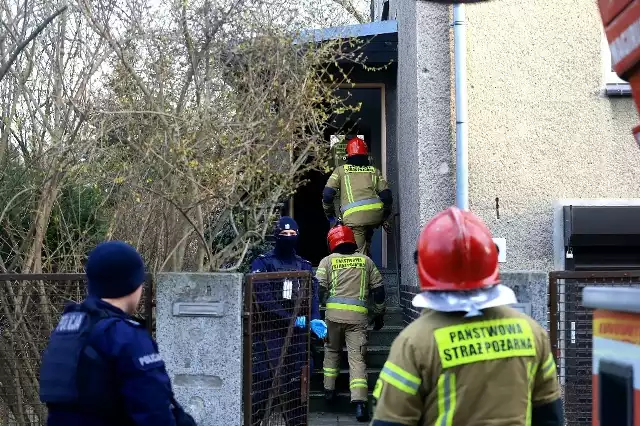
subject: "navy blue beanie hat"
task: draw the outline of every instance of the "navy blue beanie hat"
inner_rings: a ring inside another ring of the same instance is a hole
[[[287,230],[292,230],[298,232],[298,225],[295,220],[291,217],[287,216],[282,216],[278,221],[276,226],[274,230],[274,234],[277,238],[281,232]]]
[[[101,298],[118,298],[126,296],[137,290],[144,282],[146,274],[143,259],[133,246],[121,241],[108,241],[99,244],[90,253],[85,267],[88,283],[88,291],[90,296]]]

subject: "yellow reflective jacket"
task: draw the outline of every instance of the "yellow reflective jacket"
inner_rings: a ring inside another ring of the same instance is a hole
[[[437,426],[460,426],[475,425],[498,426],[531,426],[532,407],[549,403],[560,398],[560,389],[556,374],[556,366],[547,332],[531,318],[509,307],[486,308],[482,317],[464,318],[458,313],[443,313],[427,309],[396,338],[374,390],[376,402],[373,425],[378,421],[404,425]]]
[[[345,164],[336,168],[328,180],[326,186],[335,190],[340,195],[340,211],[343,223],[348,226],[360,226],[379,225],[383,219],[383,205],[377,193],[389,188],[379,169],[372,166],[358,166]],[[324,204],[325,212],[334,206]]]
[[[359,253],[347,255],[334,253],[322,259],[316,271],[316,277],[320,285],[328,290],[328,298],[326,304],[326,319],[339,323],[360,324],[367,322],[369,291],[383,285],[382,277],[374,262],[367,256]],[[384,303],[373,307],[376,314],[384,311]]]

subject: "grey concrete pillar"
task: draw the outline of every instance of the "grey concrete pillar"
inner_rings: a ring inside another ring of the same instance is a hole
[[[452,75],[451,58],[452,54],[451,9],[445,5],[413,0],[398,0],[397,18],[398,22],[398,139],[399,189],[399,209],[400,213],[402,278],[401,289],[401,301],[406,308],[417,286],[416,272],[413,257],[419,232],[428,219],[441,210],[455,203],[455,171],[452,130]]]
[[[199,426],[240,426],[242,422],[242,290],[243,274],[210,274],[168,273],[158,275],[156,282],[156,332],[158,343],[172,381],[177,400],[193,415]]]

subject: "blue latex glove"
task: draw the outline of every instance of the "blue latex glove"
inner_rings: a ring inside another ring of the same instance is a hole
[[[326,337],[327,333],[327,326],[325,322],[325,321],[319,319],[315,319],[310,322],[311,329],[320,339],[324,339]]]
[[[306,326],[306,317],[304,316],[299,316],[298,318],[297,316],[295,323],[295,327],[300,328],[305,328]]]
[[[337,221],[338,220],[334,217],[330,217],[328,218],[331,229],[332,228],[336,225]]]

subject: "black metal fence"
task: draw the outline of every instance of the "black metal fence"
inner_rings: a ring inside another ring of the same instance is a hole
[[[46,409],[39,401],[39,369],[41,355],[46,346],[50,332],[55,327],[66,304],[83,300],[86,295],[86,279],[84,274],[0,274],[0,426],[42,426],[46,424]],[[144,320],[149,330],[153,332],[153,280],[149,274],[146,281],[141,303],[137,315]]]
[[[247,275],[244,298],[244,422],[245,426],[274,425],[300,426],[308,424],[309,401],[310,345],[309,321],[311,312],[312,278],[310,272],[283,272],[281,273],[258,273]],[[307,323],[305,328],[296,327],[296,317],[307,317]]]
[[[549,273],[549,307],[550,339],[556,355],[559,378],[563,391],[566,426],[582,426],[591,424],[592,403],[591,394],[592,372],[592,311],[582,305],[582,289],[587,286],[607,286],[640,287],[640,271],[558,271]]]

